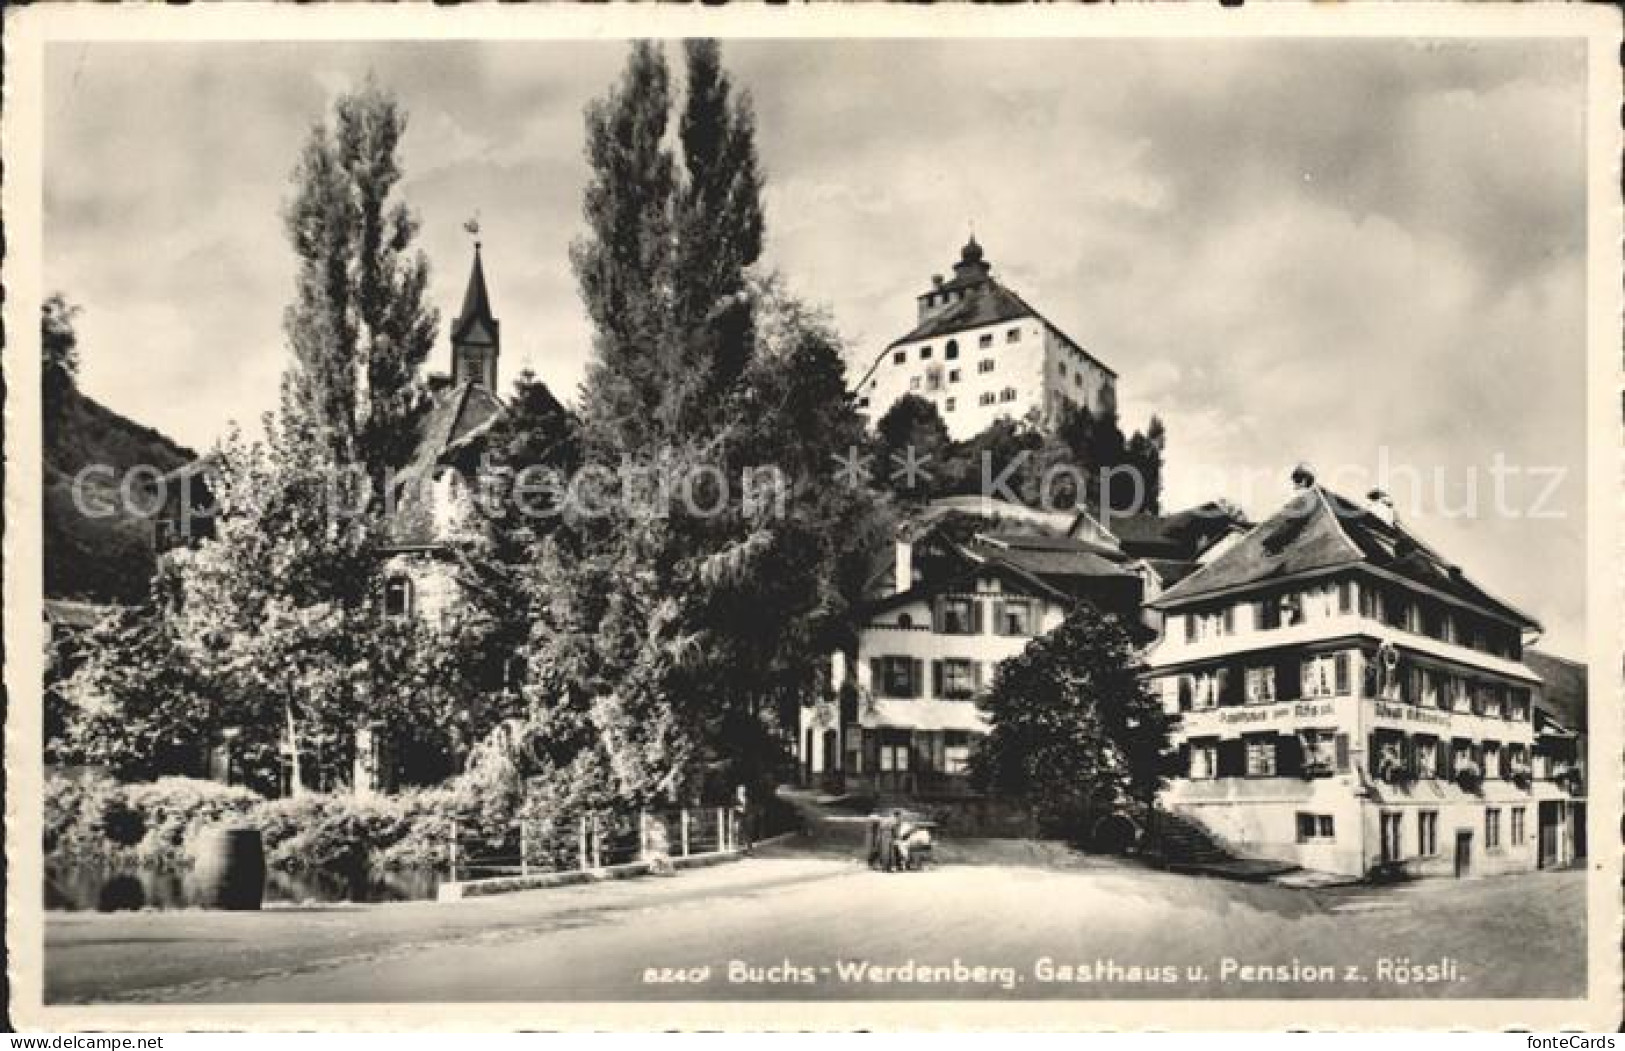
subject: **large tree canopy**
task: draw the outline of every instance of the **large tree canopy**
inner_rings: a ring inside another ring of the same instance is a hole
[[[990,734],[971,757],[972,778],[981,786],[1029,801],[1041,825],[1052,833],[1083,838],[1096,818],[1122,808],[1149,807],[1165,781],[1170,761],[1170,718],[1142,680],[1143,666],[1128,632],[1115,617],[1080,603],[1059,628],[1032,641],[1020,654],[999,663],[991,690],[978,704],[991,722]]]
[[[419,224],[397,191],[402,175],[397,153],[408,119],[396,99],[369,78],[362,87],[338,97],[330,120],[313,125],[293,175],[294,193],[285,210],[284,223],[298,263],[295,299],[285,313],[285,327],[294,362],[283,380],[283,414],[287,426],[321,443],[334,463],[361,463],[377,483],[386,466],[399,466],[409,453],[424,395],[417,374],[435,340],[439,314],[424,301],[429,271],[425,256],[413,248]]]

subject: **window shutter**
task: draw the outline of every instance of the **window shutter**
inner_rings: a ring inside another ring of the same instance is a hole
[[[942,660],[931,660],[932,680],[932,696],[939,698],[944,697],[944,672]]]
[[[1005,603],[1001,600],[995,600],[993,605],[994,627],[994,634],[1001,635],[1006,634]]]
[[[1233,634],[1234,630],[1234,615],[1235,609],[1233,605],[1228,605],[1224,607],[1222,614],[1222,630],[1225,635]]]
[[[1287,658],[1277,662],[1275,669],[1275,684],[1277,688],[1277,700],[1293,700],[1302,696],[1301,670],[1297,661]]]
[[[1347,695],[1350,691],[1350,674],[1349,657],[1347,653],[1337,653],[1334,658],[1335,680],[1335,692],[1339,695]]]
[[[932,628],[934,633],[941,634],[944,630],[944,599],[939,596],[932,600],[931,608]]]
[[[1178,775],[1188,778],[1191,776],[1191,746],[1187,743],[1183,743],[1178,746],[1176,769]]]
[[[1314,666],[1313,659],[1305,659],[1300,662],[1299,667],[1300,696],[1312,696],[1314,692],[1313,676]]]
[[[1341,581],[1338,586],[1338,606],[1340,614],[1347,614],[1353,611],[1353,581]]]
[[[1349,771],[1350,765],[1350,742],[1348,733],[1337,733],[1334,739],[1334,744],[1336,756],[1336,767],[1338,772],[1345,773]]]
[[[980,693],[984,685],[984,662],[978,661],[972,661],[971,667],[973,686],[976,692]]]
[[[1244,776],[1246,772],[1245,743],[1241,738],[1221,740],[1217,749],[1218,777],[1237,777]]]
[[[1236,689],[1238,677],[1233,674],[1233,668],[1223,667],[1217,670],[1217,700],[1219,705],[1224,706],[1234,705],[1236,701]]]
[[[1192,711],[1194,686],[1191,675],[1179,675],[1178,680],[1179,711]]]
[[[981,634],[983,630],[983,609],[984,603],[979,600],[972,600],[970,604],[971,611],[970,630],[972,634]]]
[[[1183,614],[1185,642],[1190,643],[1195,642],[1197,633],[1196,628],[1196,619],[1195,614],[1191,613]]]
[[[911,658],[910,692],[909,697],[918,698],[923,695],[924,679],[924,667],[923,660],[919,658]]]
[[[884,677],[884,666],[882,658],[876,657],[869,660],[871,678],[870,683],[871,692],[878,697],[886,693],[886,685]]]
[[[1276,771],[1279,776],[1290,777],[1301,776],[1303,769],[1304,750],[1301,738],[1296,733],[1276,735]]]

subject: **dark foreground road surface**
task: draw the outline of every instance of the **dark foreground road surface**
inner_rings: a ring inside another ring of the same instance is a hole
[[[991,845],[988,852],[918,874],[875,874],[836,852],[780,848],[761,857],[668,878],[542,891],[458,903],[282,909],[255,914],[161,913],[115,915],[53,914],[47,922],[47,1002],[295,1002],[1040,998],[1540,998],[1584,995],[1584,873],[1564,872],[1375,888],[1298,889],[1166,874],[1114,861],[1072,860]]]

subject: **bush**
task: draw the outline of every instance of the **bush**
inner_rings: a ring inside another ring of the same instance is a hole
[[[120,868],[139,866],[156,869],[176,869],[189,864],[185,845],[198,829],[247,814],[261,798],[249,790],[181,777],[162,778],[157,782],[121,785],[102,773],[71,775],[58,771],[46,775],[44,847],[48,861],[57,864]]]

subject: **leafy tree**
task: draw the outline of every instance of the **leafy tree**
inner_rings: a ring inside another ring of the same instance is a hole
[[[545,543],[531,583],[537,615],[531,690],[547,696],[550,767],[564,780],[602,773],[620,799],[691,793],[764,780],[784,747],[787,700],[810,683],[845,619],[857,549],[874,512],[868,492],[828,486],[831,453],[865,443],[842,376],[838,343],[821,318],[748,269],[760,251],[762,223],[749,102],[735,100],[711,43],[689,46],[689,85],[679,133],[681,163],[664,150],[670,79],[658,48],[636,44],[619,86],[588,112],[588,153],[594,169],[584,206],[590,232],[573,252],[583,298],[598,330],[582,408],[586,469],[598,476],[618,472],[597,515],[578,505]]]
[[[670,74],[663,53],[657,44],[636,42],[619,85],[587,108],[586,150],[591,172],[583,201],[589,234],[572,245],[571,256],[584,304],[595,330],[594,353],[583,392],[583,416],[589,448],[609,452],[650,433],[649,409],[659,404],[665,371],[659,366],[670,328],[671,285],[674,271],[672,210],[678,175],[665,141],[670,109]]]
[[[876,474],[903,500],[915,503],[954,489],[956,480],[962,484],[969,473],[964,459],[956,454],[946,426],[935,403],[913,394],[906,394],[897,399],[876,424],[873,448]],[[914,462],[922,466],[924,472],[913,478],[898,473],[912,453]]]
[[[94,626],[83,641],[84,660],[57,691],[64,701],[60,737],[48,743],[48,754],[56,762],[104,766],[122,779],[147,780],[171,773],[192,773],[218,717],[206,686],[179,651],[177,640],[155,607],[123,607]]]
[[[330,120],[313,125],[293,175],[294,193],[283,219],[298,262],[295,300],[285,314],[285,330],[296,361],[283,380],[283,413],[288,429],[321,444],[335,463],[363,463],[378,485],[384,467],[405,462],[426,396],[416,376],[435,340],[439,314],[425,302],[429,271],[425,255],[413,249],[419,222],[396,192],[403,174],[396,154],[408,120],[398,101],[369,78],[363,86],[339,97]]]
[[[1116,618],[1080,603],[1057,630],[1033,640],[1021,653],[1000,663],[990,693],[977,703],[992,723],[989,735],[972,755],[971,774],[978,785],[1027,800],[1046,831],[1085,839],[1094,820],[1121,807],[1149,807],[1165,781],[1170,750],[1170,718],[1140,677],[1143,667],[1129,633]]]
[[[44,407],[48,414],[59,404],[62,394],[77,381],[79,365],[78,341],[74,323],[81,311],[79,306],[70,304],[62,293],[57,292],[48,297],[42,305],[42,379]]]

